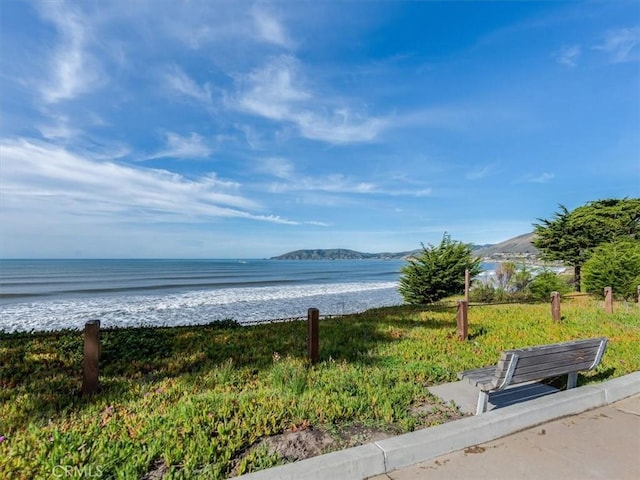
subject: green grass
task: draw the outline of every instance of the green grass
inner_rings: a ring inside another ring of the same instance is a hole
[[[310,427],[336,433],[356,424],[397,433],[440,423],[456,417],[450,408],[439,404],[427,394],[425,386],[454,380],[458,371],[495,363],[501,350],[595,336],[606,336],[611,340],[600,367],[579,377],[579,384],[600,381],[640,370],[640,309],[634,304],[617,304],[613,316],[603,313],[601,302],[580,298],[563,301],[561,323],[552,323],[549,305],[507,305],[471,307],[469,314],[470,341],[456,341],[455,308],[444,305],[425,310],[406,306],[372,310],[359,315],[320,321],[321,363],[311,368],[306,361],[306,322],[295,322],[223,329],[218,325],[172,328],[143,328],[102,330],[101,393],[89,398],[81,398],[82,335],[78,332],[0,334],[0,437],[0,478],[50,478],[63,467],[77,476],[84,472],[105,478],[139,478],[159,465],[167,466],[166,478],[224,478],[230,474],[256,470],[283,462],[264,448],[255,448],[263,438],[286,431]],[[425,403],[433,408],[428,414],[417,414],[412,406]]]

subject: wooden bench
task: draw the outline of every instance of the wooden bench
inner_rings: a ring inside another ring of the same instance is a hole
[[[508,386],[568,374],[567,389],[577,387],[577,372],[592,370],[600,363],[607,344],[607,339],[603,337],[591,339],[574,341],[503,351],[497,365],[488,367],[465,371],[458,373],[458,378],[467,380],[480,389],[476,411],[476,415],[486,411],[490,392],[496,392],[504,389]]]

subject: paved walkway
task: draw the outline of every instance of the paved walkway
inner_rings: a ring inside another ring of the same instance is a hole
[[[640,480],[640,394],[610,405],[554,421],[486,443],[448,454],[389,473],[371,477],[370,480],[416,480],[421,479],[436,480],[440,479],[453,480],[457,479],[492,480],[532,479],[587,480],[595,479],[614,480]]]

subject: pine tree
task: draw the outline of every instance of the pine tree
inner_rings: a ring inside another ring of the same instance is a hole
[[[640,284],[640,241],[632,240],[624,240],[603,244],[597,247],[590,258],[583,266],[583,286],[587,292],[602,296],[605,287],[612,287],[615,296],[626,299],[634,298],[637,293],[637,288]]]
[[[532,244],[541,251],[544,260],[560,261],[575,268],[574,284],[576,291],[580,291],[581,279],[581,269],[598,245],[620,239],[631,239],[640,240],[640,198],[625,198],[623,199],[607,199],[590,202],[570,212],[563,204],[550,220],[538,219],[539,223],[534,225],[534,232],[536,236]]]
[[[448,296],[464,292],[465,270],[469,269],[471,277],[478,275],[481,271],[479,258],[473,258],[470,246],[460,242],[451,240],[450,236],[445,233],[439,246],[430,245],[426,247],[422,245],[423,251],[416,257],[409,260],[409,264],[402,267],[399,290],[406,303],[418,305],[432,303]]]

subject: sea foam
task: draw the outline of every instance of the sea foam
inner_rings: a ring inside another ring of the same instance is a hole
[[[3,306],[0,318],[0,330],[8,332],[38,330],[80,329],[87,320],[99,319],[103,327],[196,325],[218,320],[233,319],[241,323],[247,323],[305,316],[308,308],[319,308],[322,315],[335,315],[353,313],[372,308],[403,303],[396,287],[398,282],[357,282],[345,283],[312,284],[293,286],[248,287],[201,290],[158,295],[124,295],[96,296],[32,301]]]

